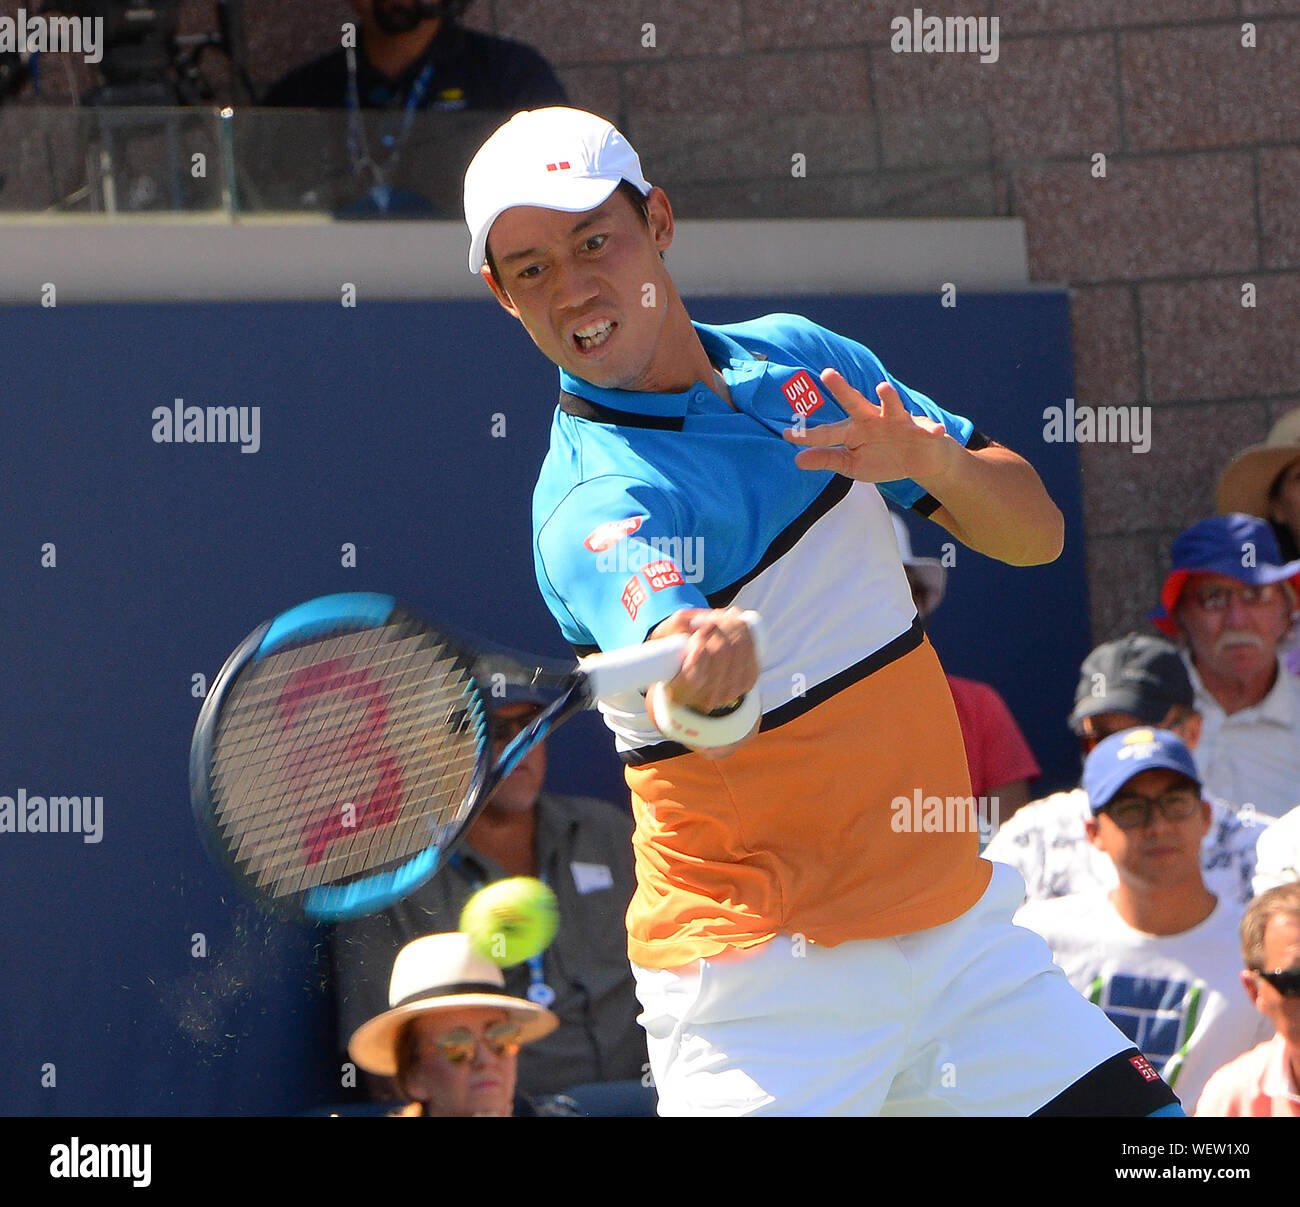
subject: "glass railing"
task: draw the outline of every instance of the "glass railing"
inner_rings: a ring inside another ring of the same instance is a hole
[[[461,220],[463,172],[478,146],[509,114],[499,111],[420,111],[404,131],[402,114],[367,110],[357,119],[344,110],[63,107],[0,104],[0,213],[141,214],[184,213],[233,218],[285,213],[326,218],[424,218]],[[728,113],[665,117],[645,112],[629,116],[629,132],[654,183],[665,186],[680,218],[986,217],[1007,212],[984,119],[965,122],[956,161],[932,162],[925,153],[925,142],[892,168],[880,169],[870,129],[838,114],[799,114],[795,145],[813,147],[805,172],[802,154],[748,148],[744,115]],[[916,120],[936,131],[935,146],[949,149],[947,116],[926,114]],[[825,140],[836,131],[833,149]]]
[[[339,218],[461,218],[463,173],[480,142],[508,115],[496,112],[416,114],[403,140],[400,121],[392,114],[366,113],[358,123],[346,111],[169,109],[0,105],[0,213],[125,214],[189,213],[231,217],[284,212]]]

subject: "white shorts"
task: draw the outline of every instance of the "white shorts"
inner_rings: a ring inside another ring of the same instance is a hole
[[[661,1115],[1027,1116],[1108,1059],[1132,1048],[1132,1043],[1068,983],[1042,938],[1009,921],[1023,900],[1024,884],[1015,868],[995,863],[992,881],[976,906],[945,926],[893,938],[849,942],[827,949],[785,934],[759,947],[699,961],[682,969],[650,970],[633,965]]]

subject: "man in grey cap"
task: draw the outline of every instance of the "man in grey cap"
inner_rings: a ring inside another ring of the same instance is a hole
[[[1084,660],[1069,721],[1085,756],[1103,739],[1122,730],[1146,724],[1174,732],[1193,750],[1200,736],[1201,718],[1195,708],[1193,686],[1177,647],[1164,639],[1135,632],[1096,647]],[[984,852],[986,857],[1017,867],[1026,883],[1027,900],[1049,899],[1116,884],[1115,864],[1089,842],[1084,824],[1092,816],[1086,791],[1080,787],[1027,804],[1003,824]],[[1272,818],[1207,797],[1212,817],[1201,847],[1201,863],[1207,887],[1225,900],[1245,902],[1251,899],[1251,880],[1256,864],[1255,841]]]

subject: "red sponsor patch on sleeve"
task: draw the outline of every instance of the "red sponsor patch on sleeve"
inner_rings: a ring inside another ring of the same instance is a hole
[[[595,528],[583,542],[584,547],[593,552],[599,553],[608,549],[638,529],[648,516],[640,515],[619,520],[602,523]]]
[[[798,417],[805,418],[820,407],[825,400],[822,391],[823,387],[806,370],[802,370],[782,386],[782,392]]]
[[[623,589],[621,600],[631,619],[635,620],[640,607],[645,602],[646,594],[637,575],[633,575]]]
[[[670,560],[662,560],[650,563],[643,568],[643,572],[652,590],[657,592],[675,586],[682,585],[683,579],[678,567]]]
[[[1159,1075],[1154,1068],[1144,1056],[1138,1055],[1130,1058],[1130,1063],[1143,1078],[1147,1082],[1153,1081],[1158,1079]]]

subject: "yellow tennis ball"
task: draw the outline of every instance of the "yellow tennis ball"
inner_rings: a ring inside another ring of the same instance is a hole
[[[484,957],[504,968],[518,964],[544,951],[556,934],[559,921],[558,903],[553,891],[541,881],[532,877],[515,877],[490,884],[479,890],[467,901],[460,918],[459,929],[469,937],[473,947]]]

